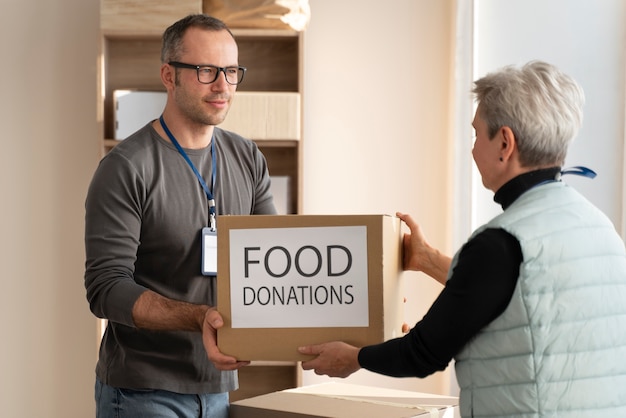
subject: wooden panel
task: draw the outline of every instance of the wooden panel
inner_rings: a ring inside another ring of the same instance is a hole
[[[292,1],[280,1],[276,0],[272,1],[248,0],[203,0],[203,7],[204,12],[222,20],[231,28],[249,28],[272,29],[291,29],[291,26],[281,19],[288,15],[294,15],[298,12],[302,13],[303,19],[306,15],[304,10]]]
[[[105,121],[104,128],[105,138],[114,138],[114,110],[113,91],[119,89],[132,89],[154,91],[166,91],[160,80],[160,53],[161,45],[160,40],[154,38],[138,39],[120,39],[114,38],[105,40],[105,91],[104,103]]]
[[[298,52],[300,39],[296,36],[257,38],[239,35],[235,31],[235,35],[239,49],[239,64],[248,68],[245,78],[239,89],[243,91],[282,91],[297,92],[299,88],[299,59]]]
[[[233,131],[247,138],[255,140],[279,140],[283,139],[292,140],[299,140],[301,135],[300,120],[301,113],[300,104],[300,97],[298,93],[286,92],[254,92],[238,91],[235,96],[227,117],[219,127]]]
[[[170,25],[181,18],[189,14],[202,13],[202,0],[101,0],[101,28],[104,34],[161,34]]]
[[[290,176],[290,196],[289,213],[297,213],[299,209],[298,205],[300,197],[298,192],[300,183],[298,165],[298,152],[299,148],[298,143],[294,141],[294,146],[290,147],[276,147],[269,143],[265,146],[264,141],[255,141],[266,158],[268,164],[270,175],[277,176]]]

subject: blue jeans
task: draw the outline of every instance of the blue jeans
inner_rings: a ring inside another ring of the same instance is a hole
[[[96,418],[228,418],[229,402],[228,393],[206,394],[181,394],[160,390],[135,390],[116,388],[107,385],[96,379],[95,391],[96,409]]]

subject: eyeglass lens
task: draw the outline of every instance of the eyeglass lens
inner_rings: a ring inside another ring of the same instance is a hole
[[[218,77],[220,72],[223,72],[225,76],[228,83],[233,85],[241,82],[243,78],[244,72],[243,68],[237,67],[228,67],[224,68],[212,66],[202,66],[197,69],[198,78],[199,82],[206,84],[214,82]]]

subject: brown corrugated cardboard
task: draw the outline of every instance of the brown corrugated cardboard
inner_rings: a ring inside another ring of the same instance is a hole
[[[218,216],[218,308],[226,324],[218,330],[218,345],[221,351],[242,360],[262,360],[295,361],[309,359],[296,351],[299,346],[339,340],[358,346],[374,344],[402,335],[401,326],[404,321],[401,285],[401,232],[399,218],[385,215],[256,215],[252,216]]]
[[[429,417],[454,418],[459,417],[458,399],[453,397],[406,391],[347,384],[334,382],[271,393],[231,403],[230,418],[351,418],[390,418]]]

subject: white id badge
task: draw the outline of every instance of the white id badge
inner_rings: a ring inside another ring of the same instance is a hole
[[[202,230],[202,274],[208,276],[217,276],[217,232],[209,227],[204,227]]]

